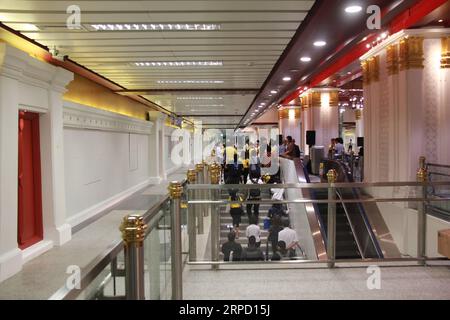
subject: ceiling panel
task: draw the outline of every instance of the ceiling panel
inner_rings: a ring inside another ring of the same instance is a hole
[[[56,49],[61,57],[65,56],[130,90],[162,90],[157,94],[146,94],[144,97],[172,111],[211,125],[234,127],[240,120],[289,42],[315,2],[302,0],[230,0],[226,1],[214,0],[203,1],[177,0],[151,1],[94,1],[80,0],[75,3],[71,1],[0,1],[0,21],[51,49]],[[173,30],[96,31],[91,25],[106,24],[190,24],[219,24],[219,30],[199,31]],[[221,61],[223,66],[155,67],[136,66],[134,62],[178,62]],[[81,10],[81,29],[69,30],[66,26],[66,7],[77,3]],[[218,83],[161,84],[158,80],[222,81]],[[29,24],[33,24],[38,30],[30,31]],[[239,89],[252,90],[238,95]],[[194,92],[170,91],[166,90],[194,90]]]

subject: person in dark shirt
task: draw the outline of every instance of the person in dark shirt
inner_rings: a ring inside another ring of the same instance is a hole
[[[256,239],[253,235],[248,238],[248,247],[246,248],[242,251],[241,260],[244,261],[263,261],[264,259],[264,255],[261,249],[256,246]]]
[[[232,252],[232,259],[231,261],[239,261],[241,258],[242,250],[242,246],[238,243],[235,242],[235,236],[236,238],[235,232],[230,232],[228,235],[228,242],[226,242],[222,245],[222,249],[221,250],[224,255],[224,261],[230,261],[230,257],[230,256]]]
[[[268,241],[271,243],[273,255],[277,252],[278,238],[278,233],[283,230],[281,216],[277,215],[276,215],[272,218],[271,223],[271,225],[269,229]],[[268,246],[266,254],[268,255]]]

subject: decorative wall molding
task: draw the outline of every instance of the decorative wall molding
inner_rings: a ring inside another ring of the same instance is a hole
[[[152,134],[153,122],[136,119],[125,116],[108,111],[98,109],[67,101],[64,101],[63,119],[64,123],[64,127],[73,128],[104,131],[123,132],[129,133],[144,134],[148,135]]]
[[[31,57],[26,53],[5,43],[0,43],[0,60],[2,63],[0,69],[0,75],[17,80],[22,83],[35,87],[61,92],[65,92],[66,90],[65,86],[71,81],[73,80],[73,73],[66,70],[35,59]]]
[[[371,57],[381,53],[384,50],[390,45],[397,43],[403,38],[408,37],[422,37],[426,39],[434,38],[435,39],[441,39],[442,37],[446,37],[450,36],[450,28],[435,28],[431,29],[409,29],[403,30],[397,33],[390,36],[385,40],[378,45],[374,47],[365,54],[360,57],[360,61],[364,61]]]

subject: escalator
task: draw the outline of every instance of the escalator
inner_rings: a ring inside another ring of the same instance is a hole
[[[383,253],[365,212],[364,208],[361,203],[336,203],[336,259],[343,259],[378,258],[383,258]],[[324,164],[324,172],[334,169],[338,174],[338,178],[337,182],[354,182],[351,173],[344,163],[332,160],[326,160]],[[328,232],[327,228],[328,220],[328,204],[315,204],[314,206],[317,218],[321,226],[321,230],[324,240],[326,241]],[[336,199],[346,200],[362,198],[359,191],[355,188],[338,188],[336,191]],[[315,189],[310,193],[314,199],[321,200],[328,199],[328,189]],[[309,174],[305,170],[305,175]]]

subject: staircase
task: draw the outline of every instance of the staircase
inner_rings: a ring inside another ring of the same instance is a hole
[[[219,209],[220,211],[220,248],[222,244],[228,241],[227,236],[230,230],[227,226],[232,226],[232,218],[227,209],[227,205],[221,205]],[[267,248],[267,244],[268,230],[264,230],[264,220],[267,216],[268,211],[271,205],[267,204],[261,204],[259,211],[259,226],[261,230],[261,247],[260,247],[266,257]],[[243,205],[244,214],[241,219],[239,230],[239,238],[235,241],[243,246],[241,247],[246,249],[248,241],[245,235],[245,231],[249,224],[248,221],[248,217],[246,211],[246,205]],[[261,195],[262,199],[270,199],[270,190],[262,190]],[[229,200],[229,195],[227,191],[222,191],[221,196],[221,200]],[[272,253],[271,248],[269,248],[269,255],[273,254]]]

